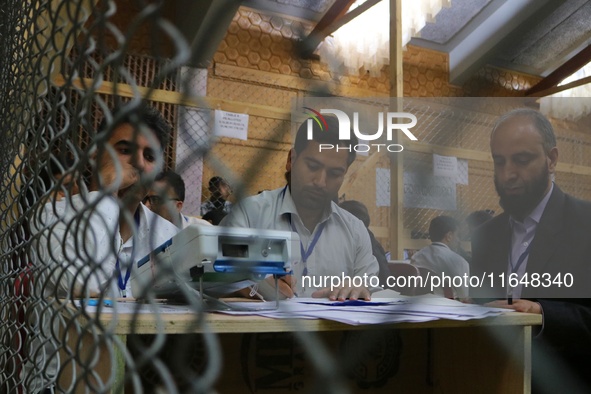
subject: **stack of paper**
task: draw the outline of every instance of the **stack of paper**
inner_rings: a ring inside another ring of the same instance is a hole
[[[234,315],[255,315],[281,319],[295,318],[304,319],[327,319],[353,325],[410,322],[423,322],[440,319],[461,320],[479,319],[491,316],[495,316],[511,311],[506,309],[491,308],[473,304],[467,304],[429,294],[423,296],[413,297],[397,296],[393,298],[374,298],[370,301],[346,301],[340,302],[314,298],[295,298],[290,300],[262,302],[220,302],[221,307],[214,311]],[[124,301],[104,300],[102,304],[96,300],[89,300],[85,302],[76,301],[76,306],[80,307],[91,313],[137,313],[144,314],[148,313],[169,314],[189,313],[193,311],[190,305],[172,305],[163,303],[145,304]]]
[[[256,315],[274,318],[297,318],[312,319],[319,318],[333,320],[352,325],[409,322],[422,322],[439,319],[462,320],[479,319],[492,316],[496,316],[510,311],[506,309],[484,307],[479,305],[467,304],[432,295],[427,295],[418,297],[374,298],[370,301],[352,301],[336,302],[323,299],[303,298],[296,298],[279,302],[279,308],[272,310],[265,308],[259,303],[254,304],[245,302],[233,303],[241,311],[219,311],[223,313],[237,315]],[[269,309],[276,302],[269,302]],[[252,307],[258,310],[245,310]]]

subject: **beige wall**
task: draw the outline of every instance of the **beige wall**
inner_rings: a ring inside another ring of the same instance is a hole
[[[229,169],[235,183],[243,183],[243,195],[250,195],[264,189],[273,189],[284,184],[284,165],[292,138],[289,119],[291,101],[319,91],[345,97],[371,97],[388,95],[388,65],[377,78],[361,71],[356,75],[334,75],[322,60],[300,59],[297,55],[296,38],[307,34],[313,27],[305,22],[267,15],[242,7],[235,16],[208,69],[207,91],[210,98],[218,100],[216,108],[232,110],[230,103],[239,104],[250,116],[248,141],[221,138],[205,160],[203,179],[219,174],[219,162]],[[474,209],[499,209],[492,181],[492,166],[488,151],[488,132],[491,119],[480,123],[463,123],[448,119],[439,119],[441,124],[419,133],[419,144],[409,148],[403,164],[407,170],[429,165],[432,152],[468,159],[470,185],[457,185],[458,210],[454,214],[459,220]],[[403,75],[405,97],[518,97],[538,82],[540,78],[487,66],[482,69],[463,86],[449,85],[449,62],[446,54],[409,45],[404,52]],[[559,168],[557,180],[566,191],[591,200],[591,161],[589,132],[580,124],[555,121],[562,162],[575,164]],[[341,191],[347,199],[357,199],[368,205],[372,218],[372,227],[388,250],[389,208],[376,207],[375,167],[390,168],[387,155],[372,158],[360,157],[350,170],[349,177]],[[150,52],[149,34],[132,41],[129,63],[141,84],[149,86],[158,64],[145,65],[144,54]],[[410,237],[411,229],[426,232],[430,219],[443,212],[429,209],[405,209],[403,216],[406,237]],[[115,23],[124,26],[126,17],[139,11],[124,1],[117,14]],[[176,105],[163,104],[173,123]],[[161,84],[160,89],[177,90],[173,80]],[[208,197],[207,185],[203,184],[202,191],[204,198]],[[147,33],[149,25],[140,27]]]

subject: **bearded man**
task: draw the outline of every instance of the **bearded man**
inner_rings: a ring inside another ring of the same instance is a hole
[[[471,289],[471,296],[476,299],[498,299],[487,305],[543,315],[543,325],[534,330],[533,365],[533,392],[590,392],[591,348],[591,305],[590,300],[591,260],[591,204],[574,198],[564,193],[553,181],[558,159],[558,150],[552,125],[540,112],[530,109],[517,109],[499,118],[495,124],[490,137],[490,147],[494,164],[494,183],[504,212],[478,228],[472,239],[472,275],[494,278],[486,281],[484,287]]]

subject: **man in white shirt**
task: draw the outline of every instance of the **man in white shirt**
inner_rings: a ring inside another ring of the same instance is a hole
[[[178,228],[183,229],[191,225],[204,225],[209,226],[212,224],[202,219],[182,214],[182,210],[185,198],[185,184],[181,176],[174,171],[168,170],[157,175],[154,184],[148,194],[144,197],[143,202],[150,210],[177,226]]]
[[[218,225],[223,218],[232,210],[232,203],[228,199],[232,193],[232,189],[229,183],[223,178],[219,176],[213,176],[208,183],[208,189],[210,193],[210,197],[201,205],[200,212],[203,219],[211,221],[211,224]]]
[[[30,327],[38,335],[32,335],[27,350],[27,360],[23,369],[26,391],[34,393],[50,390],[56,379],[60,364],[60,353],[56,351],[60,343],[55,336],[59,331],[59,319],[51,320],[54,310],[50,305],[58,306],[71,298],[94,297],[103,294],[108,297],[132,297],[129,278],[134,263],[177,233],[178,228],[149,210],[141,202],[163,161],[163,149],[167,142],[171,129],[158,111],[149,107],[115,117],[118,121],[112,124],[104,120],[94,140],[96,149],[96,166],[89,190],[73,196],[67,195],[59,201],[46,203],[33,220],[31,226],[38,254],[32,263],[35,270],[34,284],[49,305],[37,305]]]
[[[469,277],[469,266],[466,260],[456,252],[460,242],[458,234],[459,223],[451,217],[442,215],[431,220],[429,230],[429,235],[432,242],[429,246],[423,248],[412,256],[411,262],[414,266],[425,268],[431,271],[436,275],[441,276],[452,277],[452,283],[454,277]],[[453,287],[454,298],[464,299],[468,297],[468,286]],[[434,289],[435,294],[443,295],[443,288],[439,287]]]
[[[222,220],[221,225],[290,231],[297,232],[300,238],[302,259],[294,264],[294,278],[286,277],[287,282],[280,282],[280,290],[286,297],[300,296],[327,297],[334,300],[370,298],[370,291],[379,285],[379,266],[373,254],[368,233],[363,223],[332,201],[337,195],[349,167],[355,158],[355,151],[343,148],[357,143],[355,136],[346,141],[338,139],[338,124],[335,118],[325,117],[329,127],[322,131],[314,122],[312,140],[307,140],[307,129],[305,123],[299,128],[294,145],[288,154],[286,166],[288,184],[284,187],[244,199],[234,206],[229,215]],[[367,278],[362,286],[352,286],[350,282],[334,289],[321,284],[321,277]],[[341,147],[341,149],[319,151],[320,143]],[[375,287],[367,282],[374,277]]]
[[[39,222],[33,224],[41,234],[38,242],[43,263],[57,264],[64,269],[54,270],[44,290],[56,290],[47,296],[66,297],[96,296],[106,290],[110,290],[109,296],[122,297],[130,296],[131,288],[128,278],[133,263],[176,234],[179,230],[169,222],[154,214],[141,203],[158,170],[162,166],[163,150],[171,131],[169,126],[156,109],[146,108],[138,114],[129,114],[110,127],[104,119],[96,139],[106,143],[97,146],[96,170],[91,181],[90,192],[67,197],[53,204],[45,204]]]

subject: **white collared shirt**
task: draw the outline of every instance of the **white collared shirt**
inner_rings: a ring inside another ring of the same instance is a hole
[[[421,249],[412,256],[411,263],[416,266],[428,269],[434,272],[435,274],[452,278],[450,282],[454,282],[453,278],[458,277],[464,278],[464,275],[469,276],[470,271],[468,262],[461,256],[449,248],[447,244],[440,242],[432,242],[432,244]],[[462,282],[463,286],[453,288],[455,298],[467,298],[469,291],[467,284],[464,280]],[[433,293],[443,296],[443,287],[436,287]]]
[[[39,261],[55,269],[47,270],[52,276],[43,279],[47,282],[42,284],[47,295],[55,295],[66,298],[76,288],[76,293],[87,294],[107,292],[106,297],[120,297],[117,281],[116,264],[119,259],[123,277],[129,266],[178,233],[179,229],[171,223],[155,214],[142,204],[138,207],[139,223],[134,228],[133,236],[123,244],[119,231],[119,219],[120,207],[116,198],[96,191],[67,197],[59,201],[47,203],[43,208],[38,222],[33,223],[35,233],[41,233],[38,242],[40,257]],[[131,284],[129,280],[126,285],[127,296],[131,297]]]
[[[553,182],[549,191],[529,215],[521,223],[512,217],[509,218],[509,222],[512,229],[511,250],[510,257],[508,255],[507,278],[513,273],[517,274],[516,277],[518,283],[527,271],[527,265],[531,249],[528,249],[533,241],[537,227],[554,188]],[[509,280],[507,280],[507,289],[508,295],[510,290],[513,298],[521,298],[522,286],[520,283],[517,286],[510,289]],[[523,261],[519,266],[519,258],[524,255]]]
[[[181,213],[179,213],[180,217],[181,229],[184,229],[191,225],[198,225],[211,226],[213,225],[209,222],[205,220],[196,217],[190,216],[185,215]]]
[[[292,222],[300,238],[304,250],[308,249],[312,240],[319,230],[321,223],[327,222],[306,264],[308,276],[318,278],[332,276],[361,276],[378,276],[379,266],[372,252],[371,243],[367,229],[361,221],[348,212],[340,208],[334,203],[325,211],[321,220],[311,233],[304,225],[299,216],[289,188],[281,188],[261,193],[244,199],[234,206],[230,214],[223,219],[220,225],[231,227],[243,227],[292,231],[291,224]],[[303,268],[302,262],[295,262],[293,268],[296,281],[301,285]],[[297,295],[309,297],[316,288],[300,288],[296,286],[301,292]]]
[[[120,259],[123,275],[133,263],[176,234],[180,230],[171,223],[155,214],[141,203],[138,209],[138,224],[134,228],[133,236],[123,244],[119,231],[120,206],[116,198],[97,191],[65,197],[59,201],[49,202],[42,207],[40,214],[33,219],[31,225],[36,247],[32,263],[36,267],[34,285],[42,291],[47,301],[56,296],[66,298],[73,292],[85,295],[104,293],[106,297],[120,297],[121,293],[117,284],[116,263]],[[27,355],[22,372],[22,377],[27,377],[24,391],[34,393],[54,384],[60,365],[59,344],[53,336],[65,327],[65,323],[51,314],[56,312],[46,302],[37,303],[31,310],[29,328],[34,334],[28,340]],[[126,296],[132,297],[130,279],[126,285]]]

